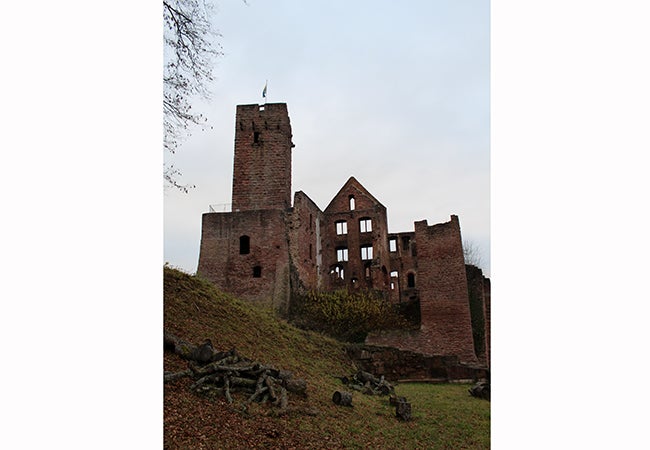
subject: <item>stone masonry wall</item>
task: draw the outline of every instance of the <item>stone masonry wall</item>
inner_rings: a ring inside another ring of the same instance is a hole
[[[262,105],[239,105],[236,112],[235,151],[233,174],[232,211],[262,210],[269,209],[288,209],[291,205],[291,166],[292,132],[286,103]]]
[[[475,352],[480,363],[486,366],[488,365],[487,358],[487,323],[486,318],[484,277],[480,268],[472,265],[466,265],[466,269],[468,285],[471,317]]]
[[[415,239],[417,243],[417,255],[418,265],[417,284],[421,308],[421,326],[419,331],[400,331],[369,334],[366,343],[370,345],[389,346],[422,353],[428,355],[457,355],[463,364],[479,364],[474,350],[468,295],[468,291],[459,222],[457,216],[451,216],[450,222],[429,226],[426,220],[415,222]]]
[[[323,278],[321,247],[321,229],[322,213],[315,203],[305,194],[301,190],[294,195],[294,205],[290,215],[289,228],[290,253],[292,266],[296,273],[294,278],[296,286],[292,284],[292,289],[305,289],[309,290],[319,288]]]
[[[205,213],[203,217],[200,253],[197,273],[213,282],[223,290],[243,299],[273,307],[282,310],[287,307],[290,292],[289,277],[288,237],[284,211],[276,210],[260,210],[226,213]],[[241,254],[241,239],[244,235],[248,237],[248,253]]]
[[[387,244],[387,219],[386,208],[370,194],[365,189],[357,180],[352,177],[345,184],[330,203],[324,212],[324,216],[322,233],[323,239],[323,266],[328,271],[335,265],[343,266],[345,275],[344,280],[337,279],[335,275],[328,274],[325,285],[326,289],[334,289],[344,287],[351,289],[374,289],[387,290],[389,286],[389,273],[390,259]],[[348,251],[348,261],[337,261],[337,248],[346,247]],[[372,260],[366,260],[362,259],[362,246],[372,246]],[[336,233],[336,221],[346,221],[347,233],[340,235]],[[361,219],[370,219],[371,231],[363,231],[360,223]],[[350,208],[350,196],[354,196],[354,210]]]

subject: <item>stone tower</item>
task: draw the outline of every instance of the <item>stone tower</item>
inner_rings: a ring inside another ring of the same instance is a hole
[[[291,149],[293,148],[291,127],[286,102],[261,105],[238,105],[236,111],[234,163],[232,197],[232,212],[243,211],[277,209],[284,210],[291,207]]]

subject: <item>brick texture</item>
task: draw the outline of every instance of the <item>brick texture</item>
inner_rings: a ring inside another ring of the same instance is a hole
[[[242,105],[237,107],[233,174],[232,213],[205,213],[203,217],[198,273],[212,281],[223,290],[244,299],[283,311],[288,308],[292,293],[312,289],[374,289],[404,309],[420,308],[415,321],[419,329],[373,333],[368,336],[367,343],[438,358],[453,358],[461,365],[489,365],[490,345],[490,282],[482,274],[465,268],[459,219],[453,214],[449,222],[429,226],[426,221],[415,222],[413,231],[389,233],[386,208],[353,176],[347,181],[323,211],[303,192],[296,192],[291,206],[291,174],[292,132],[286,104]],[[394,251],[390,251],[390,240],[395,240]]]

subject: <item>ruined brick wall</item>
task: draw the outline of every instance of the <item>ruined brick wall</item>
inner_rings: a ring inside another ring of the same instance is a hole
[[[324,211],[323,228],[323,265],[328,272],[325,285],[329,290],[344,287],[351,289],[376,289],[388,292],[390,259],[387,244],[388,233],[386,208],[373,197],[353,176],[346,183]],[[338,261],[336,249],[347,248],[347,261]],[[340,279],[337,273],[330,273],[335,265],[344,269],[344,279]],[[337,222],[344,222],[347,230],[346,234],[337,234]],[[368,259],[368,252],[371,248],[372,258]],[[351,197],[355,203],[351,208]]]
[[[287,309],[290,292],[289,275],[289,255],[286,213],[278,210],[259,210],[227,213],[204,213],[203,218],[199,261],[197,273],[213,282],[223,290],[240,298],[282,310]]]
[[[421,329],[414,332],[400,332],[371,333],[366,340],[367,344],[394,347],[423,353],[429,355],[457,355],[463,364],[479,364],[474,350],[468,294],[468,290],[459,221],[457,216],[451,216],[450,222],[428,226],[427,220],[415,222],[415,239],[417,243],[417,261],[418,269],[416,285],[419,294],[421,311]]]
[[[486,368],[469,367],[460,363],[457,356],[427,356],[420,353],[388,347],[382,347],[363,345],[349,345],[346,349],[347,354],[352,358],[360,369],[371,373],[377,376],[383,376],[390,381],[406,380],[467,381],[487,380],[488,372]]]
[[[475,352],[480,363],[488,367],[487,354],[487,330],[485,288],[485,278],[480,268],[472,265],[466,265],[466,269],[472,328]]]
[[[465,266],[459,220],[457,216],[452,215],[450,222],[428,226],[426,220],[415,223],[418,258],[418,287],[420,295],[422,329],[432,337],[434,354],[457,354],[462,362],[476,362],[473,343]]]
[[[290,253],[292,268],[295,272],[293,279],[292,289],[304,289],[309,290],[318,289],[321,285],[323,276],[321,248],[322,242],[321,229],[322,213],[318,207],[307,195],[300,191],[294,195],[294,205],[290,215],[289,228]]]
[[[288,209],[291,205],[291,166],[292,132],[286,103],[262,105],[237,105],[236,117],[235,146],[232,197],[232,211],[241,211],[271,209]]]
[[[483,283],[484,291],[484,301],[486,324],[486,354],[487,364],[489,368],[491,365],[490,361],[491,353],[491,282],[489,278],[485,278]]]
[[[392,302],[399,303],[413,301],[418,299],[417,283],[418,272],[417,265],[417,245],[414,232],[393,233],[388,236],[390,250],[390,241],[394,240],[395,251],[390,253],[390,260],[391,272],[397,272],[397,277],[392,277],[391,279],[396,289],[392,289],[390,297]]]

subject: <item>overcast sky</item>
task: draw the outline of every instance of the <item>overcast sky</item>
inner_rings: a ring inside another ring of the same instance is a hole
[[[388,210],[389,232],[412,231],[416,220],[428,219],[429,225],[447,221],[452,213],[459,216],[463,238],[479,249],[483,268],[490,275],[490,44],[489,2],[485,0],[453,1],[415,1],[399,4],[387,1],[304,1],[220,0],[213,18],[225,54],[216,61],[212,100],[195,102],[214,128],[205,132],[196,129],[173,158],[166,158],[183,172],[182,182],[197,185],[189,194],[167,190],[164,199],[164,261],[190,272],[196,271],[200,246],[201,216],[211,205],[231,202],[235,109],[238,104],[262,103],[261,91],[268,79],[268,102],[287,102],[293,133],[293,191],[303,190],[323,210],[349,177],[354,175]]]
[[[42,389],[42,370],[4,371],[2,399],[9,418],[0,436],[1,448],[85,448],[100,435],[104,448],[160,448],[163,443],[162,385],[133,379],[160,380],[161,362],[163,205],[165,260],[193,271],[198,258],[201,215],[211,203],[230,203],[235,105],[258,102],[265,79],[269,79],[269,100],[288,104],[294,131],[294,189],[302,189],[323,208],[351,174],[357,177],[388,209],[391,232],[412,229],[412,220],[444,221],[458,213],[465,238],[491,242],[493,383],[500,401],[493,403],[491,440],[496,448],[648,448],[647,417],[635,411],[650,401],[639,374],[647,374],[649,217],[650,71],[648,55],[650,3],[639,0],[620,0],[616,2],[492,0],[489,61],[486,6],[459,0],[402,3],[390,10],[377,0],[355,11],[353,0],[338,8],[331,3],[273,1],[273,12],[260,0],[219,0],[220,10],[215,17],[226,55],[217,62],[213,101],[203,108],[216,127],[208,133],[197,132],[173,161],[197,187],[190,195],[162,194],[161,4],[116,0],[109,5],[78,0],[36,2],[6,2],[0,42],[5,70],[0,71],[3,119],[2,219],[0,223],[2,290],[0,332],[7,361],[29,368],[36,348],[40,366],[64,369],[47,371],[49,389]],[[603,359],[629,363],[630,378],[603,390],[603,377],[589,376]],[[490,149],[487,144],[488,60],[491,67]],[[525,395],[540,368],[545,371],[533,397]],[[540,424],[553,433],[539,433]]]

